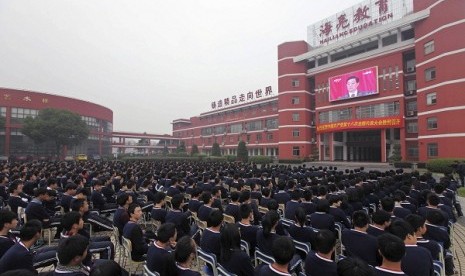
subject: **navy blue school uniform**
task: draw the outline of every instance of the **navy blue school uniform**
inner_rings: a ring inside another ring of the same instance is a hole
[[[234,217],[236,222],[241,220],[240,215],[240,209],[238,204],[229,203],[226,207],[224,213],[227,215],[232,216]]]
[[[373,225],[370,225],[367,230],[367,233],[372,236],[375,237],[377,237],[385,233],[385,231],[384,230]]]
[[[377,239],[374,237],[365,233],[351,229],[352,230],[346,229],[342,231],[342,242],[345,247],[346,252],[347,256],[352,257],[358,257],[365,261],[372,266],[376,266],[378,263],[377,257],[378,251]]]
[[[439,260],[440,249],[440,245],[435,241],[422,238],[417,238],[417,245],[421,247],[425,248],[429,250],[434,261],[435,260]]]
[[[292,201],[288,201],[285,205],[285,212],[284,216],[285,218],[290,220],[294,220],[295,216],[295,212],[297,208],[301,206],[301,205],[298,201],[290,200]]]
[[[221,200],[217,198],[213,198],[213,201],[211,207],[214,208],[221,210],[223,213],[223,209],[222,205]]]
[[[262,220],[262,214],[259,212],[257,204],[253,201],[249,204],[251,208],[253,213],[254,219],[253,223],[256,225],[259,225]]]
[[[202,202],[201,202],[197,199],[190,199],[188,203],[188,209],[189,211],[197,213],[199,209],[202,204]]]
[[[314,213],[315,211],[316,213],[316,205],[312,202],[305,202],[307,201],[303,202],[302,201],[301,206],[305,211],[307,216],[308,216]]]
[[[220,236],[220,232],[213,231],[209,228],[208,228],[203,231],[203,233],[201,238],[200,245],[201,249],[208,253],[212,253],[216,255],[217,259],[218,260],[219,260],[221,249]]]
[[[444,249],[449,249],[451,244],[450,238],[448,232],[440,226],[432,225],[433,224],[426,223],[427,232],[424,234],[424,238],[433,240],[443,245]]]
[[[27,206],[25,211],[26,215],[28,221],[34,219],[36,219],[42,222],[45,220],[49,220],[50,216],[47,212],[45,208],[42,204],[42,202],[35,199],[33,199]]]
[[[188,268],[182,267],[178,264],[176,264],[177,271],[177,275],[180,276],[201,276],[200,272],[194,271]]]
[[[334,276],[338,276],[337,271],[337,264],[332,260],[328,260],[319,256],[318,254],[312,251],[307,256],[305,260],[305,271],[306,275],[317,275]]]
[[[263,207],[268,208],[268,202],[273,199],[271,198],[262,197],[259,203],[259,205]]]
[[[71,203],[73,199],[73,197],[72,196],[67,194],[63,194],[61,200],[60,199],[60,204],[63,208],[65,213],[68,213],[70,210]]]
[[[189,234],[190,232],[190,228],[188,215],[180,210],[169,210],[167,214],[164,221],[173,223],[176,225],[177,235],[177,239]]]
[[[93,208],[100,210],[103,210],[105,206],[106,202],[101,192],[96,191],[98,190],[93,190],[91,196],[91,201],[93,204]]]
[[[313,245],[316,237],[316,233],[314,229],[310,227],[306,226],[301,226],[297,224],[293,224],[288,228],[288,232],[291,237],[295,240],[306,243],[309,243]]]
[[[33,266],[33,253],[27,248],[26,248],[22,242],[18,242],[9,249],[3,256],[0,260],[0,274],[10,270],[23,269],[29,270],[35,273],[37,273]]]
[[[147,253],[147,260],[146,262],[148,270],[158,272],[162,276],[174,275],[176,270],[175,264],[173,263],[173,259],[171,255],[172,253],[168,249],[158,246],[154,241],[149,247]]]
[[[393,213],[396,217],[404,219],[407,216],[412,213],[410,210],[402,207],[396,207],[393,209]]]
[[[254,275],[254,269],[250,261],[250,257],[243,251],[239,249],[233,249],[231,252],[230,259],[226,261],[224,261],[220,260],[220,264],[227,270],[232,273],[236,274],[238,276],[245,276]]]
[[[202,221],[207,221],[208,218],[210,214],[213,209],[209,206],[205,205],[201,205],[199,209],[197,215],[198,219]]]
[[[426,206],[418,208],[418,214],[423,217],[426,218],[429,211],[436,210],[440,212],[444,218],[444,222],[443,226],[447,226],[449,218],[448,214],[442,210],[438,208],[434,208]]]
[[[406,245],[406,251],[404,257],[402,258],[401,265],[402,271],[403,271],[410,276],[433,276],[434,274],[433,262],[432,257],[430,253],[427,249],[420,247],[416,245]]]
[[[132,221],[129,221],[124,227],[123,232],[123,236],[131,241],[132,245],[132,247],[131,256],[134,261],[141,261],[145,259],[143,255],[147,254],[148,246],[146,242],[145,243],[143,232],[140,226],[136,223]]]
[[[403,272],[399,272],[386,269],[379,267],[375,267],[375,275],[378,276],[409,276]]]
[[[452,207],[451,207],[447,205],[441,204],[437,207],[439,207],[441,211],[443,211],[446,215],[447,213],[448,221],[445,222],[451,221],[455,223],[457,220],[457,219],[453,211]],[[446,224],[445,226],[447,226]]]
[[[350,222],[347,217],[344,211],[340,208],[334,207],[330,207],[330,208],[328,213],[333,216],[335,222],[337,222],[341,223],[345,227],[350,229],[352,227]]]
[[[238,221],[237,225],[239,226],[241,235],[241,239],[245,240],[249,245],[249,252],[252,257],[257,243],[256,240],[257,236],[257,232],[259,228],[258,226],[249,224],[249,225],[244,224]]]
[[[59,265],[59,266],[56,267],[54,273],[53,271],[53,276],[88,276],[90,272],[90,269],[82,264],[79,269],[78,271],[76,267],[69,268],[64,266]]]
[[[279,204],[286,204],[289,200],[290,202],[291,198],[289,194],[285,191],[281,190],[274,194],[273,199],[275,199],[278,203]]]
[[[17,196],[11,195],[8,200],[8,204],[10,207],[12,212],[17,213],[18,207],[21,207],[26,208],[28,204],[28,202],[23,200],[20,196]]]
[[[14,245],[15,245],[15,242],[14,237],[10,236],[5,236],[1,235],[0,238],[0,259],[8,250],[10,248]]]
[[[151,211],[151,218],[155,220],[160,221],[162,224],[165,223],[165,219],[167,214],[167,210],[164,208],[154,207]]]
[[[257,246],[260,250],[261,251],[267,255],[272,256],[272,245],[275,239],[279,237],[276,233],[270,233],[268,237],[265,237],[263,234],[263,228],[260,228],[257,232],[257,238],[256,236]]]
[[[407,209],[411,211],[411,213],[416,213],[417,209],[416,205],[415,205],[408,201],[404,201],[399,204],[402,206],[402,207]],[[413,200],[415,199],[410,199]]]
[[[115,203],[115,199],[114,196],[116,193],[111,186],[104,186],[102,189],[102,194],[103,194],[105,198],[107,203]]]
[[[313,228],[320,229],[326,229],[334,232],[335,230],[335,225],[333,216],[330,215],[326,213],[320,212],[316,212],[310,215],[310,223]]]
[[[123,232],[123,229],[125,225],[129,220],[129,215],[127,211],[124,207],[120,207],[115,211],[113,219],[113,224],[117,227],[119,231],[119,235],[121,236]]]
[[[182,192],[175,186],[170,186],[168,189],[166,194],[171,197],[177,194],[179,194]]]
[[[282,272],[277,270],[273,268],[271,264],[269,265],[264,265],[259,269],[258,276],[291,276],[291,274],[287,272]]]

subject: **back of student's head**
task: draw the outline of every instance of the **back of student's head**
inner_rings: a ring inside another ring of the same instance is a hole
[[[227,262],[231,258],[231,254],[233,249],[239,249],[240,251],[240,245],[241,237],[239,229],[237,225],[235,224],[229,223],[225,225],[220,233],[221,253],[220,257],[222,261]]]
[[[13,223],[13,220],[17,219],[17,214],[11,211],[2,209],[1,211],[0,209],[0,230],[3,230],[4,226],[9,223]]]
[[[21,240],[28,241],[33,239],[36,235],[38,232],[40,235],[42,228],[42,224],[39,220],[33,219],[34,220],[30,220],[26,223],[23,226],[20,230],[20,232],[19,236]]]
[[[212,210],[209,215],[207,219],[207,226],[210,227],[216,227],[220,225],[223,221],[223,214],[221,210]]]
[[[289,263],[292,259],[295,253],[295,249],[294,245],[292,241],[289,237],[285,236],[279,236],[273,241],[272,248],[272,253],[273,257],[275,260],[275,262],[281,265],[285,265]]]
[[[404,219],[405,221],[411,225],[414,230],[414,231],[418,231],[425,223],[426,219],[423,217],[419,215],[415,214],[408,214]]]
[[[332,248],[333,250],[336,244],[336,238],[335,234],[331,231],[326,229],[321,229],[316,235],[315,239],[315,243],[316,251],[325,254],[331,253]]]
[[[337,263],[337,272],[339,276],[375,276],[373,269],[365,262],[362,260],[358,258],[357,258],[348,257],[341,260]]]
[[[175,236],[176,232],[176,227],[174,223],[173,223],[168,222],[161,225],[160,228],[158,228],[156,236],[157,236],[157,240],[163,243],[165,243]]]
[[[395,204],[394,199],[393,199],[390,197],[386,197],[380,200],[380,202],[383,210],[385,210],[387,212],[392,212],[394,208]]]
[[[244,219],[249,218],[250,214],[251,212],[252,214],[252,209],[250,205],[248,204],[241,204],[239,210],[241,218],[242,219]]]
[[[239,200],[242,203],[247,202],[251,197],[251,192],[247,190],[245,190],[241,192]]]
[[[279,206],[278,202],[274,199],[270,199],[272,200],[269,200],[267,204],[267,208],[270,210],[278,210]]]
[[[93,266],[90,272],[90,276],[117,276],[122,275],[122,271],[123,271],[121,267],[118,263],[113,260],[99,260],[99,262]]]
[[[355,211],[352,216],[352,220],[354,227],[357,227],[362,228],[366,226],[370,223],[370,220],[368,215],[365,211],[359,210],[360,211]]]
[[[400,238],[390,233],[386,233],[381,235],[377,237],[379,251],[384,258],[391,262],[400,262],[405,254],[405,246],[404,241]]]
[[[426,219],[429,223],[436,225],[443,225],[445,219],[441,211],[437,210],[429,210],[427,214]]]
[[[232,202],[237,202],[239,200],[240,194],[238,191],[233,191],[232,193],[231,191],[230,197]]]
[[[70,209],[73,211],[79,212],[80,208],[82,208],[84,205],[86,200],[84,199],[78,198],[80,199],[74,199],[72,200],[70,205]]]
[[[74,211],[64,214],[61,220],[61,224],[64,230],[69,231],[70,231],[73,225],[75,224],[79,224],[81,218],[81,214],[78,212]]]
[[[164,199],[165,199],[166,195],[165,193],[158,191],[160,192],[155,193],[154,199],[154,203],[157,204],[161,203]]]
[[[130,215],[135,213],[136,209],[137,208],[141,206],[137,203],[131,203],[128,208],[128,214]]]
[[[271,191],[268,187],[264,187],[266,188],[263,188],[262,193],[263,196],[265,197],[269,197],[271,193]]]
[[[23,181],[20,179],[16,179],[18,180],[15,180],[9,184],[8,191],[9,193],[13,193],[18,187],[18,186],[23,184]]]
[[[438,206],[440,203],[440,199],[438,195],[431,193],[427,196],[427,201],[429,205],[434,206]]]
[[[178,240],[176,244],[176,248],[174,253],[174,257],[177,263],[185,263],[189,258],[191,254],[195,254],[196,251],[195,244],[190,236],[183,236]]]
[[[311,189],[307,188],[306,188],[303,193],[303,198],[307,201],[311,201],[312,197],[313,197],[313,193]]]
[[[391,219],[391,217],[389,213],[381,209],[378,210],[372,214],[372,220],[375,224],[382,225],[385,223],[390,221]]]
[[[280,218],[280,217],[277,211],[273,210],[269,210],[264,216],[262,220],[263,234],[266,238],[267,237],[270,235],[271,231],[273,228],[278,222]]]
[[[291,195],[291,199],[296,201],[300,200],[302,196],[302,192],[301,191],[297,189],[297,190],[292,191]]]
[[[201,189],[197,187],[193,189],[192,192],[192,197],[199,197],[201,195],[202,191],[202,189]]]
[[[116,200],[118,205],[122,207],[123,206],[124,206],[129,199],[130,195],[126,193],[124,193],[120,194],[117,198],[117,200]]]
[[[212,198],[212,196],[210,192],[206,191],[204,192],[203,192],[200,198],[201,200],[204,204],[208,204]]]
[[[36,189],[34,193],[35,198],[36,197],[40,197],[38,196],[44,195],[48,193],[47,189],[44,187],[40,187]]]
[[[318,212],[325,212],[325,213],[329,212],[330,208],[329,201],[325,199],[319,199],[316,208],[317,213]]]
[[[67,266],[74,258],[79,256],[83,256],[87,250],[89,244],[89,240],[85,237],[81,235],[75,235],[68,238],[62,239],[60,240],[57,251],[57,256],[60,264]]]
[[[184,198],[183,194],[177,194],[173,196],[171,200],[172,207],[175,209],[179,209],[180,208],[182,203],[184,202]]]
[[[307,218],[305,210],[301,207],[298,207],[295,212],[295,220],[300,226],[304,226],[306,222]]]

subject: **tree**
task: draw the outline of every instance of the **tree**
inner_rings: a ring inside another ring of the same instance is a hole
[[[195,144],[193,144],[192,147],[191,151],[191,155],[199,154],[199,150],[197,145]]]
[[[244,141],[240,141],[238,144],[237,154],[237,158],[239,161],[246,162],[248,161],[248,152],[246,144]]]
[[[212,146],[212,151],[211,155],[214,156],[221,156],[221,150],[219,145],[216,141]]]
[[[77,145],[84,140],[88,138],[89,132],[87,125],[78,114],[66,110],[50,109],[45,109],[40,111],[36,118],[28,117],[25,119],[23,124],[22,133],[29,137],[37,144],[49,141],[54,143],[56,147],[56,152],[59,157],[60,151],[63,146],[70,146]]]
[[[176,152],[179,153],[186,153],[186,149],[185,144],[182,140],[179,145],[177,147]]]
[[[391,156],[389,156],[389,161],[393,163],[396,162],[400,162],[402,159],[401,152],[401,148],[400,144],[394,144],[392,154],[391,152]]]

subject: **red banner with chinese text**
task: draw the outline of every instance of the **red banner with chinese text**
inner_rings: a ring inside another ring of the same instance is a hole
[[[333,123],[329,123],[321,124],[317,125],[317,133],[329,132],[333,132],[345,130],[368,129],[390,128],[403,127],[403,119],[398,117],[388,117],[384,118],[370,118],[358,120],[346,121]]]

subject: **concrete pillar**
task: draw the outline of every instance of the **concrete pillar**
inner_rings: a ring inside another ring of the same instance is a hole
[[[386,129],[381,129],[381,137],[380,141],[381,140],[380,144],[381,148],[381,162],[387,162],[386,149]]]

